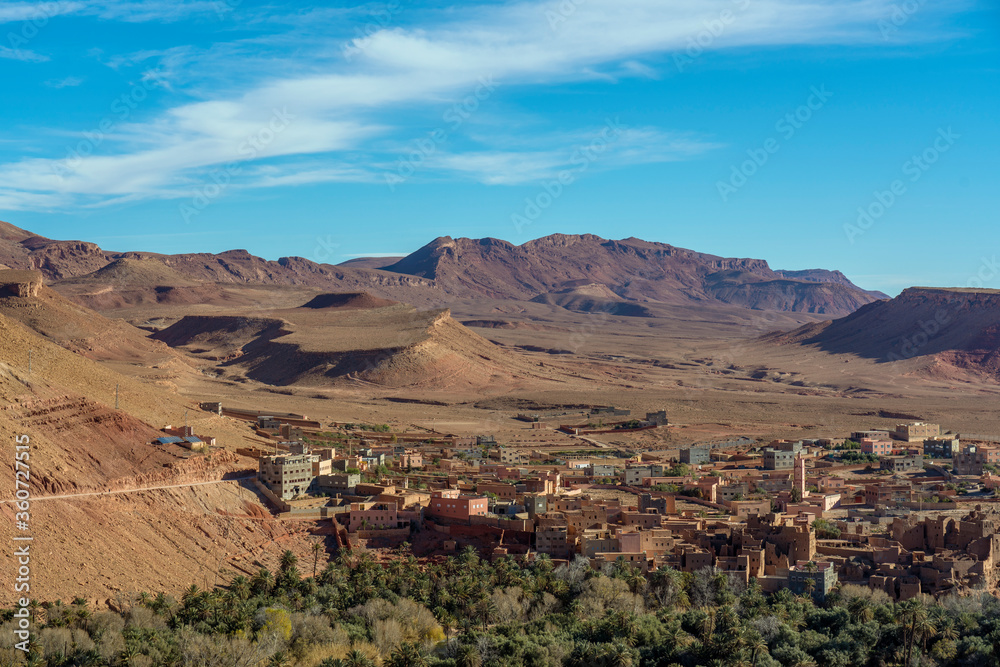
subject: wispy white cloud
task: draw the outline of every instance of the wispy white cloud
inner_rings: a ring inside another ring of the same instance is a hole
[[[525,150],[491,150],[434,156],[429,161],[428,168],[441,170],[468,177],[486,184],[497,185],[513,185],[553,178],[564,171],[576,174],[586,171],[602,171],[631,165],[680,161],[720,148],[720,144],[684,134],[669,133],[653,128],[626,128],[605,138],[603,130],[578,134],[573,141],[553,141],[544,137],[534,137],[534,144],[546,144],[545,149]]]
[[[86,8],[86,3],[64,0],[51,2],[6,2],[0,6],[0,24],[25,21],[33,21],[37,23],[43,23],[53,17],[78,12]]]
[[[233,9],[235,3],[218,0],[104,0],[99,2],[89,2],[86,11],[103,19],[127,22],[175,21],[199,14],[223,15]]]
[[[174,70],[187,73],[185,94],[202,99],[170,107],[155,117],[119,127],[92,155],[68,163],[61,156],[0,164],[1,208],[85,200],[89,203],[180,196],[222,165],[240,163],[236,187],[274,187],[336,181],[364,182],[394,157],[378,145],[419,131],[407,129],[407,110],[467,98],[488,78],[505,88],[628,76],[655,78],[659,72],[647,63],[685,49],[727,10],[735,17],[709,41],[708,49],[811,44],[881,44],[876,21],[891,15],[893,0],[672,0],[589,0],[585,3],[525,2],[456,7],[443,22],[413,27],[387,26],[353,41],[352,59],[345,61],[340,45],[322,37],[321,15],[311,14],[311,39],[298,43],[281,33],[268,33],[249,41],[224,43],[202,51],[183,46],[116,57],[109,62],[120,67],[171,62]],[[468,150],[436,151],[427,169],[492,184],[515,184],[547,177],[571,160],[576,137],[550,137],[534,148],[506,145],[504,133],[495,133]],[[600,168],[689,159],[717,147],[708,139],[660,128],[630,129],[600,162]],[[87,3],[77,11],[119,21],[171,20],[218,9],[219,1],[111,0]],[[275,110],[285,110],[295,118],[281,133],[251,151],[246,145],[264,132]],[[241,55],[265,50],[269,58],[245,59]],[[314,156],[308,164],[287,159]],[[339,13],[325,27],[332,32]]]
[[[22,1],[4,2],[0,7],[0,24],[29,21],[39,28],[44,26],[48,20],[59,16],[72,15],[91,16],[106,20],[126,22],[175,21],[201,14],[223,16],[233,9],[234,3],[223,0],[55,0],[50,2],[26,2]]]
[[[71,87],[76,87],[81,85],[84,83],[85,79],[81,77],[70,76],[62,79],[46,81],[45,85],[52,88],[59,89]]]
[[[0,59],[15,60],[26,62],[45,62],[50,59],[46,56],[42,55],[30,50],[9,47],[0,45]]]

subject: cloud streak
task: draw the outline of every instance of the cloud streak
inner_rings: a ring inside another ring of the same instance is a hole
[[[661,73],[646,61],[681,52],[727,10],[736,16],[711,42],[710,49],[817,44],[880,44],[876,22],[891,11],[891,0],[673,0],[587,0],[568,15],[557,14],[566,3],[519,2],[458,8],[446,21],[402,27],[386,26],[354,44],[350,61],[344,60],[342,47],[322,38],[304,45],[286,44],[286,52],[261,68],[261,78],[232,91],[225,82],[238,72],[246,82],[245,66],[236,55],[253,44],[220,44],[200,62],[197,54],[181,46],[158,53],[164,58],[184,54],[185,68],[196,70],[200,86],[175,93],[203,98],[169,107],[148,118],[117,127],[95,153],[67,165],[62,155],[0,163],[0,208],[56,208],[75,204],[188,196],[210,169],[245,158],[243,147],[277,110],[285,110],[296,118],[280,136],[249,158],[253,167],[241,170],[237,188],[280,187],[328,182],[372,182],[394,155],[384,147],[421,134],[421,124],[408,122],[407,109],[439,106],[469,93],[483,77],[495,77],[505,88],[544,86],[608,77],[610,86],[621,77],[656,79]],[[566,165],[574,145],[572,136],[560,144],[542,136],[537,148],[510,147],[502,129],[465,150],[443,150],[428,162],[425,177],[469,179],[492,185],[520,184],[545,178]],[[708,138],[695,136],[680,128],[630,128],[599,168],[691,159],[719,147]],[[171,21],[219,9],[220,2],[123,1],[70,3],[71,12],[117,21]],[[0,22],[26,13],[28,3],[15,3],[0,11]],[[157,52],[115,58],[118,67],[157,58]],[[278,32],[256,38],[270,48],[287,40]]]

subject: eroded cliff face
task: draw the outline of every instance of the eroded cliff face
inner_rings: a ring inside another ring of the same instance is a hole
[[[948,367],[1000,379],[1000,290],[950,289],[916,287],[905,290],[896,298],[868,304],[851,315],[823,325],[809,325],[789,333],[770,337],[775,343],[814,345],[825,351],[860,356],[886,362],[896,362],[923,358],[935,367],[937,373],[946,373]]]
[[[170,255],[146,252],[109,252],[90,242],[51,240],[0,222],[0,264],[14,268],[40,270],[48,281],[89,280],[98,284],[107,278],[105,268],[125,259],[146,266],[145,274],[163,274],[163,270],[150,268],[154,263],[183,276],[185,281],[223,285],[287,285],[343,292],[368,291],[381,298],[426,305],[444,305],[453,298],[483,298],[524,301],[589,284],[602,285],[623,301],[698,307],[725,304],[745,309],[836,315],[845,315],[883,295],[862,290],[836,271],[815,270],[792,272],[773,271],[762,259],[719,257],[669,245],[633,238],[610,240],[589,234],[555,234],[517,245],[504,240],[440,237],[406,257],[378,269],[336,266],[299,257],[283,257],[273,262],[253,255],[246,250]],[[315,250],[320,257],[332,255],[320,245]],[[179,285],[177,278],[158,285]],[[119,289],[131,286],[118,279]],[[124,301],[136,301],[138,297],[128,296]]]
[[[863,291],[838,273],[827,271],[802,272],[803,278],[773,271],[764,260],[748,258],[724,258],[639,239],[609,240],[597,236],[555,234],[516,246],[503,240],[441,237],[384,269],[434,280],[436,287],[449,294],[465,297],[485,297],[495,299],[536,300],[588,285],[602,287],[619,300],[680,305],[723,303],[746,308],[839,315],[847,314],[884,295]]]
[[[39,291],[44,283],[44,277],[39,271],[12,270],[0,270],[0,297],[18,297],[22,298],[37,297]]]

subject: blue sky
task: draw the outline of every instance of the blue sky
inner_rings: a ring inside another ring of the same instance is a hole
[[[518,243],[552,233],[592,233],[611,238],[637,237],[721,255],[764,258],[776,269],[838,268],[864,287],[896,293],[910,284],[1000,287],[1000,236],[997,232],[1000,75],[1000,10],[988,2],[909,0],[561,0],[546,2],[267,3],[254,0],[65,0],[0,3],[0,67],[5,81],[0,144],[0,218],[49,237],[89,239],[108,249],[189,252],[245,248],[268,259],[292,255],[336,263],[360,255],[409,253],[437,236],[497,237]]]

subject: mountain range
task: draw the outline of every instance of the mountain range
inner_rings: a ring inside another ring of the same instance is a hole
[[[743,309],[816,314],[828,317],[845,315],[887,295],[859,288],[838,271],[824,270],[788,271],[772,270],[765,260],[721,257],[639,239],[609,240],[593,235],[552,235],[517,245],[502,240],[441,237],[397,261],[353,261],[340,265],[321,264],[299,257],[284,257],[271,262],[239,249],[218,253],[163,254],[140,251],[108,251],[91,242],[51,240],[0,221],[0,266],[41,271],[49,283],[85,278],[97,284],[114,276],[114,285],[123,286],[138,282],[147,287],[189,287],[200,283],[304,286],[328,291],[361,292],[423,306],[448,304],[452,298],[530,301],[563,305],[579,304],[582,289],[590,307],[620,314],[644,314],[643,304],[662,304],[674,306],[725,305]],[[124,272],[122,260],[139,260]],[[116,270],[105,268],[118,262]]]

